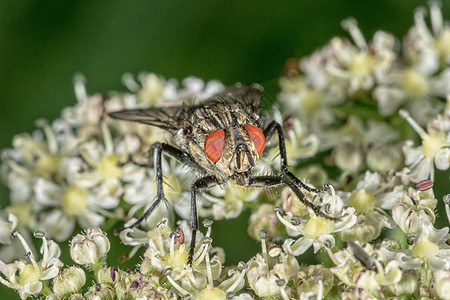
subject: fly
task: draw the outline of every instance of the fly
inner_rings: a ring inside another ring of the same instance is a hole
[[[288,170],[284,135],[280,124],[274,120],[265,127],[262,121],[261,112],[262,88],[258,86],[241,86],[236,85],[195,105],[184,105],[169,107],[160,107],[144,109],[134,109],[117,111],[109,114],[112,118],[141,123],[158,127],[170,132],[172,137],[172,144],[157,142],[151,146],[150,157],[155,158],[157,193],[156,199],[143,215],[132,224],[120,230],[136,227],[145,220],[160,203],[165,200],[164,196],[161,157],[163,153],[171,156],[195,170],[201,175],[191,186],[191,208],[190,225],[192,232],[188,260],[188,264],[192,263],[198,226],[197,202],[196,200],[198,192],[223,183],[230,179],[234,179],[238,185],[249,187],[269,187],[287,185],[305,205],[312,209],[315,213],[328,219],[333,219],[307,200],[301,189],[316,193],[328,190],[328,184],[319,189],[313,189],[306,185]],[[278,143],[281,159],[281,170],[286,176],[276,175],[254,176],[251,173],[265,147],[266,143],[276,131],[278,138]]]

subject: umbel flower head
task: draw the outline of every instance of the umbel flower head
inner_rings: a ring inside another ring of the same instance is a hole
[[[113,120],[107,113],[118,110],[196,104],[225,89],[222,83],[189,77],[180,82],[150,73],[122,76],[128,91],[89,95],[82,75],[75,78],[76,105],[63,109],[60,117],[52,122],[37,120],[35,132],[14,136],[11,148],[1,151],[1,178],[9,190],[9,204],[0,211],[0,283],[18,292],[20,298],[75,299],[332,299],[449,298],[450,266],[450,193],[448,189],[450,155],[450,28],[441,11],[440,2],[430,2],[428,17],[423,7],[415,12],[412,27],[403,38],[379,30],[370,38],[364,36],[353,18],[345,19],[342,24],[350,38],[335,37],[309,56],[290,60],[281,79],[276,109],[264,111],[266,118],[278,121],[285,139],[284,149],[281,134],[268,138],[252,175],[281,178],[279,186],[270,189],[263,184],[257,188],[237,186],[233,180],[212,188],[197,191],[198,228],[188,222],[193,211],[191,200],[193,183],[203,175],[181,163],[185,149],[173,157],[157,155],[158,169],[149,153],[152,143],[172,140],[168,132],[143,124]],[[236,231],[246,232],[262,246],[251,255],[244,254],[245,241],[236,239]],[[155,178],[162,182],[165,197],[151,215],[136,226],[136,222],[160,194]],[[230,228],[226,219],[248,217],[248,228]],[[288,170],[305,183],[296,182],[280,165],[284,159],[277,151],[286,149]],[[70,238],[70,261],[62,261],[59,254]],[[223,243],[214,226],[226,226],[227,241]],[[128,259],[135,259],[138,263],[128,268],[121,264]],[[130,250],[118,254],[118,239]],[[113,230],[121,227],[119,238],[113,238]],[[41,241],[37,252],[33,241],[37,238]],[[242,257],[231,257],[230,247]]]

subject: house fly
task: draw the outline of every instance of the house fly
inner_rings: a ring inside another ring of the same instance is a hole
[[[301,189],[316,193],[328,190],[328,183],[319,189],[313,189],[306,185],[288,170],[285,141],[281,125],[274,120],[264,127],[261,112],[262,88],[256,85],[250,86],[236,85],[199,103],[192,105],[183,104],[179,106],[124,110],[108,113],[111,117],[116,119],[141,123],[158,127],[170,132],[172,138],[171,143],[157,142],[151,146],[150,157],[155,158],[157,192],[156,199],[140,218],[130,225],[122,229],[133,228],[145,220],[160,203],[164,201],[163,180],[161,157],[163,153],[173,157],[197,171],[201,176],[191,185],[191,206],[190,225],[192,232],[188,260],[188,264],[192,263],[198,226],[197,202],[196,198],[199,191],[207,189],[231,179],[239,185],[247,187],[268,187],[284,185],[288,186],[304,204],[313,210],[316,214],[329,219],[333,219],[307,200]],[[268,175],[260,176],[252,175],[252,171],[265,148],[266,142],[270,140],[275,131],[278,136],[278,145],[281,158],[281,170],[284,175]]]

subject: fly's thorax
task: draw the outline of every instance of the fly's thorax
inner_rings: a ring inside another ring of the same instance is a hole
[[[198,138],[205,134],[204,139],[211,132],[217,129],[255,123],[258,118],[254,114],[249,115],[242,107],[236,104],[222,103],[213,103],[215,104],[206,105],[199,107],[192,111],[189,117],[189,121],[193,128],[193,135]]]

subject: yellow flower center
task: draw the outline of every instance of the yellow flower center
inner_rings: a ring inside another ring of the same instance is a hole
[[[443,56],[445,56],[450,55],[450,29],[446,28],[436,39],[435,42],[435,46],[439,53]]]
[[[446,137],[444,132],[439,131],[431,134],[424,134],[420,137],[422,137],[422,143],[423,147],[422,151],[425,157],[433,159],[438,151],[443,147],[446,145]]]
[[[332,232],[334,228],[334,224],[333,221],[325,219],[325,218],[319,216],[313,215],[312,214],[304,229],[304,236],[311,239],[315,239],[321,236],[321,235],[328,234]]]
[[[429,260],[429,259],[434,257],[438,252],[440,247],[436,244],[432,242],[427,239],[424,239],[413,247],[412,250],[412,255],[425,261]]]
[[[350,72],[355,75],[360,76],[365,76],[370,73],[371,73],[375,65],[375,61],[373,57],[366,52],[362,52],[354,55],[352,62],[350,66]]]
[[[309,115],[316,111],[321,105],[322,99],[323,97],[321,92],[317,90],[308,90],[303,96],[301,104],[299,107],[302,115]]]
[[[98,169],[100,173],[100,176],[104,179],[115,178],[119,178],[122,176],[123,170],[122,168],[118,166],[119,161],[119,157],[116,155],[106,155],[108,156],[103,157],[100,162],[98,166]]]
[[[60,158],[59,156],[48,153],[40,153],[36,162],[35,163],[35,170],[36,174],[45,178],[49,178],[53,174],[57,172],[59,167]]]
[[[171,266],[171,268],[175,269],[176,268],[182,268],[183,266],[186,262],[188,258],[188,253],[185,249],[185,245],[183,244],[181,245],[180,245],[178,249],[173,250],[173,253],[170,253],[170,252],[165,255],[163,259],[167,262],[167,264]]]
[[[372,193],[364,189],[358,189],[353,191],[349,199],[349,204],[353,207],[355,208],[356,212],[365,214],[366,213],[370,212],[375,208],[376,204],[376,200]]]
[[[86,207],[88,202],[88,193],[85,189],[73,186],[67,188],[62,200],[62,209],[66,214],[74,216],[78,216]]]
[[[197,299],[202,300],[214,299],[215,300],[223,300],[227,299],[226,297],[226,293],[222,290],[216,287],[214,287],[209,284],[208,284],[206,288],[201,291],[198,295]]]
[[[428,91],[429,87],[429,85],[426,77],[418,72],[413,70],[410,70],[406,72],[403,78],[402,84],[404,92],[410,97],[413,98],[421,98],[425,96]]]
[[[24,285],[31,282],[39,281],[41,276],[41,272],[43,271],[43,267],[42,266],[38,266],[39,270],[37,272],[35,268],[32,264],[26,264],[22,270],[20,270],[19,277],[19,281],[18,279],[19,284],[23,286]]]

